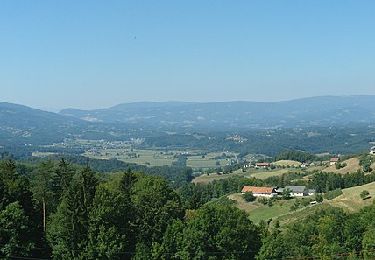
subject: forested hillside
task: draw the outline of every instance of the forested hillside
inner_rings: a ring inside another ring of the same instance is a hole
[[[10,259],[35,258],[50,259],[246,259],[273,259],[315,257],[323,259],[332,259],[338,257],[366,257],[370,259],[375,256],[375,239],[373,235],[375,205],[365,208],[358,213],[347,213],[340,209],[332,208],[327,203],[323,208],[319,207],[312,213],[280,228],[277,222],[270,225],[265,220],[255,224],[249,220],[247,213],[237,208],[234,203],[223,196],[240,190],[243,185],[286,185],[296,181],[305,181],[303,175],[293,174],[261,180],[236,177],[214,182],[208,185],[181,184],[177,186],[160,176],[147,175],[139,172],[125,171],[114,173],[98,173],[87,166],[78,166],[63,159],[59,161],[45,160],[23,163],[5,159],[0,162],[0,257]],[[361,172],[343,175],[316,172],[308,186],[326,192],[340,188],[356,186],[371,182],[375,179],[375,174]]]

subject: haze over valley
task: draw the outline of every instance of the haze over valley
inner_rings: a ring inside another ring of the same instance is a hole
[[[113,260],[198,260],[375,259],[375,33],[375,1],[358,0],[334,1],[321,0],[183,1],[164,0],[156,1],[73,1],[1,0],[0,8],[0,259]]]

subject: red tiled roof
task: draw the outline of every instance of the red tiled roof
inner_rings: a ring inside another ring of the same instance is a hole
[[[262,187],[248,186],[244,186],[242,190],[243,193],[246,192],[258,193],[259,195],[259,193],[266,194],[272,194],[274,190],[274,188],[270,187]]]
[[[331,157],[330,162],[338,162],[339,160],[339,158],[335,157],[333,158],[332,159]]]
[[[270,163],[256,163],[256,166],[270,166]]]

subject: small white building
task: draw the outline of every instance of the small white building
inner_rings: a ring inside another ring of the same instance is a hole
[[[339,158],[338,157],[334,157],[330,159],[330,165],[332,166],[333,165],[337,165],[335,164],[339,162]]]
[[[307,189],[306,186],[287,186],[284,188],[280,188],[276,190],[279,195],[280,193],[280,195],[286,190],[288,190],[291,197],[301,197],[310,195],[309,192],[310,190]],[[314,193],[315,195],[315,192]]]
[[[371,155],[375,155],[375,146],[373,146],[372,148],[371,146],[370,153]]]
[[[315,195],[316,194],[316,190],[314,189],[308,189],[308,195],[311,196]]]

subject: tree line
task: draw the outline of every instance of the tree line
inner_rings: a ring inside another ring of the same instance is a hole
[[[306,182],[309,186],[325,190],[333,190],[352,185],[360,185],[375,180],[373,172],[365,175],[361,172],[341,176],[317,172],[310,181],[302,179],[303,174],[293,173],[261,180],[234,177],[204,185],[185,184],[176,188],[166,179],[160,176],[148,175],[128,170],[115,173],[104,173],[96,172],[89,167],[72,164],[63,159],[59,161],[43,160],[36,165],[22,164],[9,159],[0,161],[0,257],[10,259],[18,257],[50,258],[57,259],[256,259],[280,259],[290,257],[318,257],[330,259],[335,255],[350,254],[354,256],[371,256],[375,242],[374,232],[375,206],[364,209],[359,213],[349,214],[337,209],[325,208],[282,228],[277,225],[271,226],[264,222],[257,225],[251,222],[245,212],[238,209],[226,200],[212,200],[234,192],[239,192],[243,185],[251,185],[260,186],[292,183],[292,179]]]
[[[4,258],[27,257],[65,259],[188,259],[196,257],[220,259],[234,258],[239,259],[252,259],[261,246],[260,229],[248,219],[245,213],[228,205],[205,205],[194,211],[189,211],[180,195],[175,191],[167,180],[159,176],[147,175],[130,171],[108,174],[97,173],[88,167],[80,167],[68,163],[63,159],[57,163],[47,160],[40,163],[36,167],[22,166],[11,160],[0,161],[0,257]],[[239,235],[236,230],[243,233]]]

